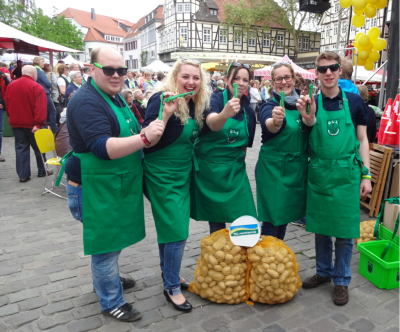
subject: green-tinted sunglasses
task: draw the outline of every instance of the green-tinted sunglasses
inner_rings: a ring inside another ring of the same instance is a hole
[[[127,74],[127,68],[126,66],[118,68],[108,67],[104,67],[97,63],[94,63],[94,67],[95,66],[103,70],[104,75],[109,76],[113,76],[116,71],[119,77],[124,76]]]

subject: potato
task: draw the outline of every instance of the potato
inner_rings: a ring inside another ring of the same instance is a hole
[[[234,287],[233,291],[236,292],[240,292],[242,289],[243,288],[239,285],[235,287]]]
[[[224,280],[224,275],[222,273],[211,270],[208,272],[208,276],[210,276],[213,280],[220,281]]]
[[[284,294],[284,293],[283,289],[279,288],[275,289],[274,290],[275,295],[279,295]]]
[[[208,276],[207,276],[204,281],[204,282],[209,283],[211,283],[212,282],[212,278],[211,278]]]
[[[215,249],[217,251],[221,250],[226,244],[227,240],[228,239],[224,236],[226,235],[221,235],[217,240],[216,242],[212,244],[213,249]]]
[[[259,262],[261,260],[260,256],[259,256],[255,254],[252,254],[248,255],[248,257],[249,261],[253,263],[255,262]]]
[[[275,272],[277,271],[271,269],[267,269],[266,272],[273,278],[277,279],[279,276],[278,272]]]
[[[295,294],[289,291],[287,291],[285,292],[286,298],[291,299],[294,295]]]
[[[235,255],[240,253],[242,250],[242,248],[238,246],[234,246],[231,250],[230,253],[232,256],[236,256]]]
[[[206,293],[206,297],[209,298],[210,298],[214,297],[214,293],[212,289],[208,288],[205,293]]]
[[[239,281],[240,280],[243,278],[240,274],[238,274],[235,276],[235,280]]]
[[[233,288],[229,287],[228,286],[225,290],[225,294],[232,294],[233,292]]]
[[[239,268],[237,267],[233,267],[231,270],[231,274],[234,275],[238,275],[239,273]]]
[[[232,281],[236,280],[235,276],[233,275],[229,275],[224,278],[226,282],[227,281]]]
[[[234,256],[230,254],[227,253],[225,256],[225,261],[228,265],[229,264],[233,262],[233,258]]]
[[[275,261],[275,257],[274,256],[272,257],[268,257],[264,256],[261,261],[264,263],[265,263],[269,264],[274,262]]]
[[[231,268],[227,266],[222,269],[222,273],[226,276],[231,274]]]
[[[271,263],[270,265],[269,263],[269,269],[276,270],[277,266],[275,263]]]
[[[255,249],[255,254],[261,257],[265,255],[265,252],[263,248],[256,246]]]
[[[271,282],[271,287],[275,289],[279,288],[279,283],[278,279],[272,279]]]
[[[202,270],[201,272],[203,277],[207,277],[208,275],[208,269],[205,265],[204,267],[203,265]]]
[[[239,297],[239,293],[237,292],[233,292],[232,295],[232,299],[237,299]]]
[[[204,289],[204,290],[209,288],[209,287],[208,283],[205,282],[201,284],[201,288]]]
[[[239,281],[239,285],[242,286],[244,285],[246,280],[245,281],[245,276],[243,275],[241,279]]]
[[[289,272],[290,271],[287,270],[283,271],[279,278],[279,283],[281,283],[285,282],[285,281],[289,274]]]
[[[205,280],[206,279],[202,276],[197,276],[196,278],[197,280],[200,284],[204,282]]]
[[[217,251],[215,254],[215,258],[220,262],[224,261],[225,257],[225,253],[222,251]]]
[[[285,265],[286,269],[289,269],[293,267],[294,266],[293,262],[287,262]]]
[[[216,297],[217,293],[219,295],[223,295],[224,293],[224,291],[217,286],[215,286],[211,289],[214,291]]]
[[[283,263],[279,263],[277,266],[277,269],[276,269],[278,273],[283,273],[281,272],[285,271],[286,268],[284,264]]]
[[[225,300],[232,300],[232,295],[230,295],[224,294],[223,297]]]
[[[255,284],[251,284],[250,287],[250,292],[251,294],[254,293],[256,286]]]
[[[253,292],[255,293],[252,293],[251,298],[253,301],[257,301],[259,297],[257,293]]]
[[[288,254],[289,253],[287,249],[282,247],[281,249],[280,247],[280,252],[282,255],[282,256],[286,257]]]
[[[227,287],[234,287],[238,285],[238,281],[234,280],[236,281],[226,281],[225,284]]]
[[[221,265],[214,265],[213,269],[218,272],[221,272],[223,269]]]
[[[242,259],[241,255],[239,254],[235,254],[237,255],[233,256],[233,263],[235,263],[235,264],[240,262]]]
[[[275,255],[275,259],[280,262],[283,261],[284,257],[280,252],[276,252]]]
[[[210,284],[209,282],[209,287],[211,288],[215,286],[217,283],[217,282],[213,280],[213,282],[212,280]]]
[[[221,300],[222,299],[222,295],[218,294],[215,294],[214,296],[217,300]]]
[[[223,247],[223,250],[225,253],[229,253],[231,249],[231,246],[228,244]]]
[[[211,255],[215,254],[216,250],[214,250],[212,246],[208,246],[204,249],[206,249],[207,253]]]
[[[215,256],[210,254],[208,257],[208,259],[209,263],[213,265],[217,265],[218,263],[218,261]]]

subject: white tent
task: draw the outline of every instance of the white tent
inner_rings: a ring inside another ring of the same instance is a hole
[[[32,62],[34,57],[37,55],[20,54],[12,53],[10,54],[6,53],[2,54],[4,55],[0,55],[0,61],[7,61],[16,62],[17,60],[21,60],[25,62]],[[48,56],[49,55],[39,55],[45,59],[45,63],[50,63]],[[57,60],[54,56],[53,59],[53,63],[57,63]]]
[[[156,60],[149,65],[145,67],[142,67],[141,70],[153,72],[169,72],[171,69],[171,67],[159,60]]]
[[[85,63],[87,67],[88,65],[89,64],[78,60],[77,60],[70,55],[67,56],[67,57],[62,60],[66,64],[77,63],[82,67],[86,66],[85,65]]]
[[[357,68],[354,65],[353,70],[352,78],[354,81],[354,77],[356,73],[356,80],[359,81],[364,81],[368,79],[373,73],[375,71],[368,71],[362,66],[357,66]],[[380,83],[382,79],[382,75],[378,74],[375,74],[369,82],[373,82],[376,83],[376,82]]]

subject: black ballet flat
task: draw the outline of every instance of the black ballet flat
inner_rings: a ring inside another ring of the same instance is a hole
[[[181,289],[184,290],[188,290],[190,283],[188,281],[184,281],[186,282],[179,284],[181,285]],[[165,280],[163,276],[163,274],[162,272],[161,276],[163,280],[164,282]]]
[[[187,300],[182,304],[179,305],[173,302],[168,293],[165,289],[164,291],[164,296],[166,297],[167,301],[171,303],[174,307],[176,309],[180,311],[186,312],[190,312],[192,310],[192,306]]]

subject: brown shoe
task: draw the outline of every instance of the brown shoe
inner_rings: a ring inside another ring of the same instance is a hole
[[[302,287],[306,289],[318,287],[320,284],[331,281],[331,278],[326,278],[321,276],[317,274],[313,275],[315,276],[310,277],[303,281],[302,286]]]
[[[333,296],[333,301],[336,305],[341,306],[347,304],[348,300],[349,300],[348,287],[348,286],[335,285]]]

